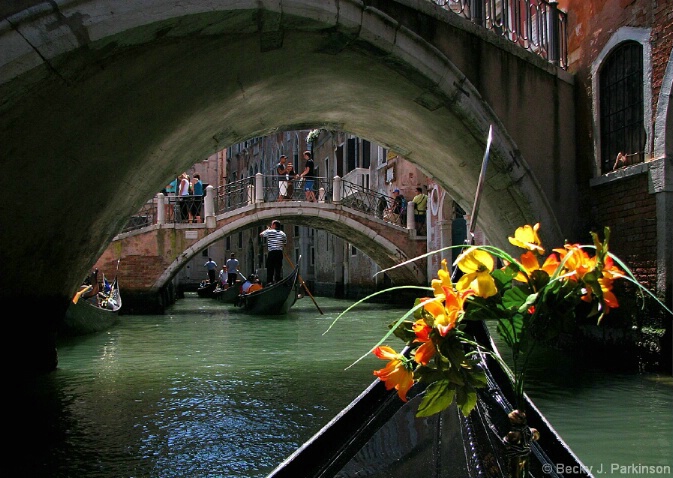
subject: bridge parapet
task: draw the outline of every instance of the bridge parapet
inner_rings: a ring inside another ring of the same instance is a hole
[[[305,201],[302,181],[294,179],[288,181],[291,193],[285,198],[278,197],[279,185],[279,177],[259,173],[254,176],[242,179],[216,188],[211,185],[207,186],[205,196],[199,197],[191,195],[180,197],[159,193],[145,203],[139,211],[131,217],[121,234],[158,224],[186,223],[188,219],[184,215],[183,211],[192,211],[195,207],[201,212],[199,222],[208,222],[210,217],[215,217],[254,204],[270,203],[290,201]],[[407,216],[403,218],[394,212],[394,198],[366,188],[361,184],[335,176],[330,180],[321,176],[315,179],[318,203],[331,203],[348,207],[376,217],[394,225],[403,225],[409,230],[415,230],[413,210],[407,212]],[[214,228],[212,220],[208,227]]]

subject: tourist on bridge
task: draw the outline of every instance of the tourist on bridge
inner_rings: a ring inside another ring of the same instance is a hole
[[[418,235],[421,235],[426,223],[426,219],[427,205],[428,196],[423,193],[423,189],[420,187],[416,187],[417,194],[412,200],[414,211],[415,224],[416,230]]]
[[[273,220],[270,227],[260,233],[260,237],[266,238],[268,251],[266,264],[267,270],[267,285],[281,280],[282,276],[283,253],[283,249],[287,241],[287,236],[281,229],[281,223],[277,220]]]
[[[287,196],[288,180],[289,179],[288,174],[287,167],[288,167],[286,155],[280,155],[279,162],[276,167],[276,171],[278,175],[279,192],[278,201],[282,201],[286,200]]]
[[[180,176],[179,191],[180,211],[180,215],[179,222],[189,222],[189,217],[191,209],[189,204],[190,198],[189,199],[190,191],[190,182],[189,177],[185,172]]]
[[[306,200],[313,202],[316,202],[315,192],[313,191],[315,170],[314,163],[312,158],[312,154],[310,151],[306,151],[302,154],[305,160],[305,168],[303,172],[298,176],[304,180],[304,188]]]
[[[195,223],[197,222],[197,216],[203,218],[202,210],[204,189],[203,191],[203,184],[198,173],[193,175],[193,180],[192,187],[193,201],[191,210],[192,216],[192,222]]]
[[[292,163],[288,163],[286,167],[286,171],[287,187],[285,196],[287,200],[292,200],[294,192],[294,178],[297,176],[293,168]]]

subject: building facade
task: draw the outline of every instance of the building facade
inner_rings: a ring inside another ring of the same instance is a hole
[[[671,281],[673,266],[673,108],[671,101],[673,75],[673,1],[614,0],[604,1],[561,0],[559,6],[568,12],[568,68],[576,82],[576,118],[578,189],[583,206],[578,215],[584,230],[602,231],[605,225],[611,228],[610,249],[627,263],[638,279],[671,308],[673,304]],[[671,360],[671,318],[649,300],[641,300],[627,284],[622,284],[622,306],[611,318],[636,336],[628,342],[646,344],[646,348],[664,347],[663,356]]]

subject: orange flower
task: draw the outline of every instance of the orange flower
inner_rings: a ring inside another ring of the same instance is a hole
[[[602,299],[601,302],[603,311],[603,315],[607,315],[611,309],[619,307],[619,304],[616,296],[612,291],[612,279],[605,277],[597,279],[600,286]],[[595,293],[592,284],[586,283],[586,293],[580,298],[586,302],[590,302],[594,299]]]
[[[516,229],[514,237],[508,237],[510,243],[518,247],[532,251],[536,251],[541,254],[544,254],[545,250],[541,245],[541,241],[538,235],[539,223],[538,223],[533,226],[527,225],[520,227]]]
[[[547,275],[552,276],[558,267],[559,261],[556,254],[550,254],[541,267],[538,258],[532,251],[528,251],[520,256],[520,265],[523,267],[524,271],[519,271],[515,279],[521,282],[526,282],[528,278],[534,271],[539,270],[546,271]]]
[[[434,299],[427,300],[424,304],[423,308],[433,316],[433,327],[436,328],[442,337],[446,336],[450,331],[454,329],[462,317],[464,303],[469,296],[474,295],[474,291],[470,289],[461,291],[457,291],[452,288],[443,287],[443,301],[438,297]]]
[[[573,280],[581,280],[585,274],[595,269],[596,265],[596,261],[595,258],[591,258],[578,244],[566,244],[563,248],[553,249],[560,255],[562,263],[565,259],[564,268],[568,273],[569,277]]]
[[[612,279],[622,278],[625,277],[625,272],[615,266],[613,259],[609,256],[605,256],[604,265],[602,272],[603,276]]]
[[[413,324],[412,328],[416,335],[415,342],[422,342],[422,345],[416,350],[414,358],[416,362],[423,365],[427,365],[436,352],[436,348],[430,337],[430,333],[432,329],[424,320],[420,319]]]
[[[377,370],[373,372],[378,378],[384,382],[387,390],[396,389],[399,397],[404,401],[407,401],[406,394],[413,384],[413,374],[409,360],[401,354],[398,354],[395,350],[388,346],[379,346],[374,349],[373,353],[379,358],[385,360],[389,360],[388,364],[382,369]]]
[[[456,285],[457,289],[462,291],[470,289],[477,295],[483,298],[487,298],[497,294],[497,289],[494,279],[490,274],[493,270],[495,265],[493,257],[485,251],[475,247],[471,247],[457,258],[455,262],[464,274],[459,280]]]

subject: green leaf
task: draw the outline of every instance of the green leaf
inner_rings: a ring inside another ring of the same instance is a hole
[[[473,409],[476,405],[477,401],[477,396],[476,391],[472,387],[468,385],[457,390],[456,400],[457,404],[464,416],[468,416]]]
[[[455,393],[455,389],[451,388],[447,380],[443,380],[431,384],[426,391],[416,414],[416,417],[425,417],[433,415],[442,411],[450,406],[454,399]]]
[[[513,287],[505,292],[502,299],[502,303],[505,308],[511,310],[519,310],[522,304],[526,302],[529,296],[528,292],[522,287]]]

